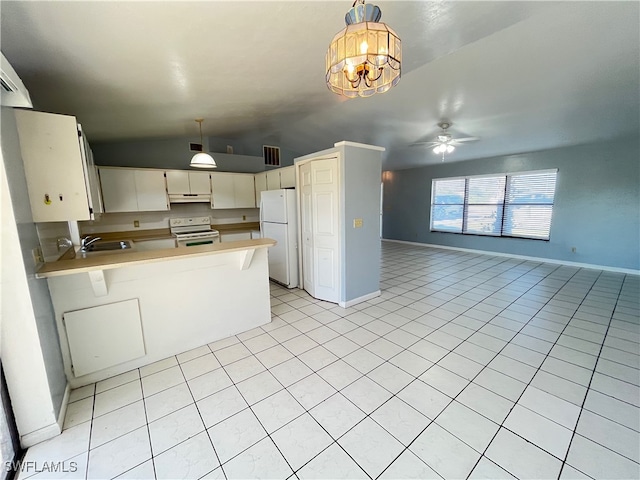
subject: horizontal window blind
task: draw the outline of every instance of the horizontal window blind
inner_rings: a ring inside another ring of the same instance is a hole
[[[549,239],[557,172],[542,172],[519,175],[512,175],[507,178],[507,185],[505,203],[505,216],[502,235],[538,239]]]
[[[462,233],[464,203],[465,197],[465,178],[442,180],[434,180],[432,184],[431,230],[440,231]]]
[[[458,178],[438,179],[432,181],[431,230],[436,231],[481,235],[517,237],[549,240],[555,192],[557,169],[508,175],[487,175]]]
[[[505,186],[505,176],[499,177],[474,177],[467,179],[467,186],[465,198],[464,227],[462,232],[471,234],[492,235],[497,236],[501,235],[503,209]]]

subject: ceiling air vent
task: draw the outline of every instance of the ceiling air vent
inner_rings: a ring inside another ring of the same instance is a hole
[[[263,156],[265,165],[270,166],[280,166],[280,148],[275,146],[263,145]]]

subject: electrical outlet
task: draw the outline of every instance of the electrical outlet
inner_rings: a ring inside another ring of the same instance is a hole
[[[576,253],[576,247],[571,247],[571,251],[572,253]]]
[[[139,220],[134,220],[134,226],[135,228],[139,228],[140,225]]]
[[[38,264],[44,263],[44,259],[43,254],[41,247],[37,247],[33,249],[32,250],[32,255],[34,263],[37,267]]]

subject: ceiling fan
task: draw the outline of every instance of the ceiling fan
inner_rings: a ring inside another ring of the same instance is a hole
[[[443,162],[445,153],[452,153],[455,149],[455,147],[467,142],[471,142],[479,140],[479,137],[475,137],[453,138],[451,134],[446,130],[453,124],[444,121],[437,123],[441,130],[433,141],[426,141],[413,143],[412,146],[422,146],[433,147],[433,152],[437,154],[442,154]]]

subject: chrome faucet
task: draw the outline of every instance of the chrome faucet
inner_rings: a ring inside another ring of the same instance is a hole
[[[81,241],[81,249],[82,251],[86,251],[89,246],[97,241],[101,240],[101,237],[91,237],[90,235],[86,235],[88,236],[82,238]]]

